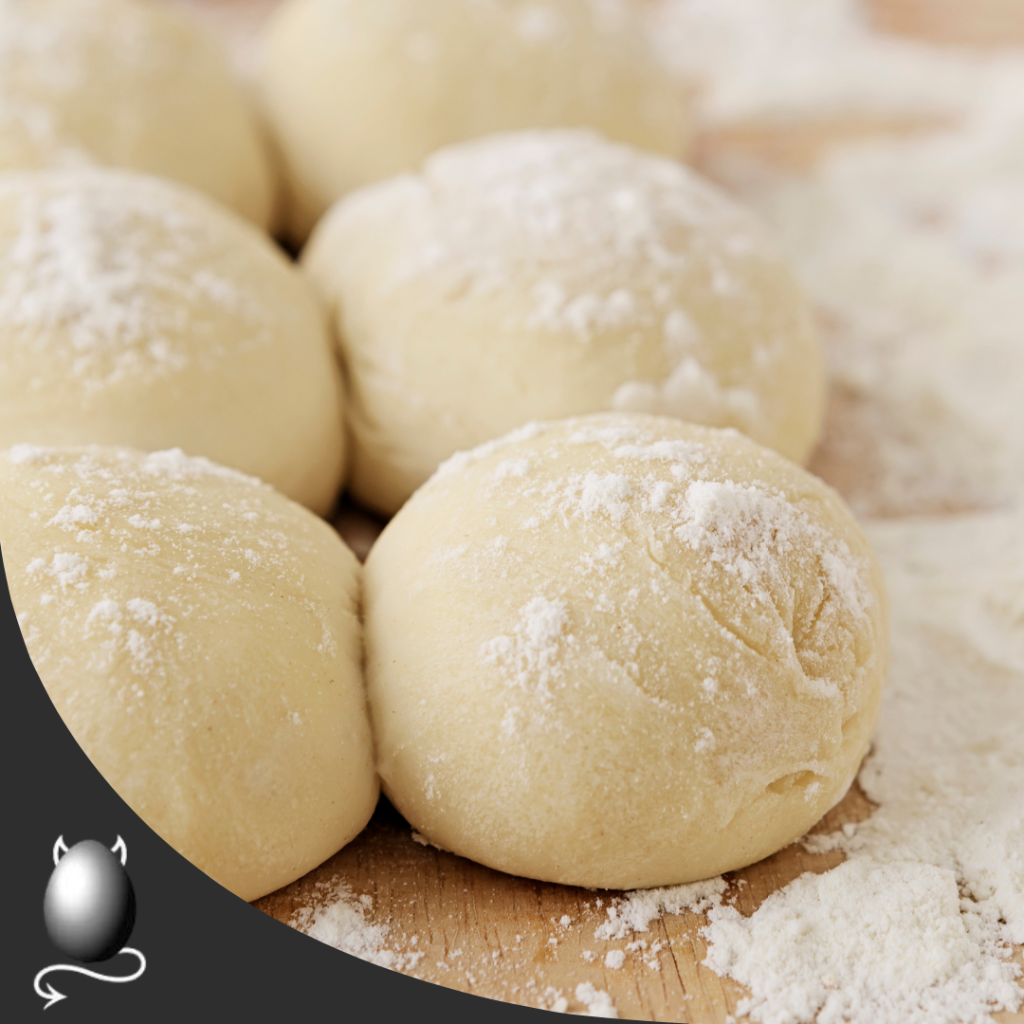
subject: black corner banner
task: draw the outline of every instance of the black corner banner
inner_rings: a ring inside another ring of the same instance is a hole
[[[356,1021],[368,1018],[516,1022],[540,1019],[537,1011],[458,993],[368,964],[306,937],[268,917],[219,886],[176,853],[140,820],[107,784],[72,737],[48,697],[25,649],[4,578],[0,602],[0,675],[3,697],[3,922],[3,1018],[19,1022],[110,1022],[314,1020]],[[119,919],[105,926],[132,930],[124,949],[99,963],[67,955],[69,948],[80,952],[97,939],[92,921],[84,938],[61,877],[77,870],[94,880],[105,895],[116,890]]]

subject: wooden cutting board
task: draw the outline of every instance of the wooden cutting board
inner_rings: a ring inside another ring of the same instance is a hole
[[[412,830],[384,799],[367,829],[342,851],[298,881],[254,903],[263,912],[293,927],[320,906],[340,881],[356,896],[370,897],[367,923],[388,926],[385,947],[405,957],[404,973],[454,989],[531,1006],[551,1005],[563,995],[570,1010],[584,1010],[574,991],[585,981],[610,995],[621,1018],[725,1024],[747,992],[701,965],[707,951],[701,933],[706,917],[688,912],[653,921],[649,933],[618,941],[598,941],[593,934],[606,917],[609,895],[511,877],[414,841]],[[1024,5],[1017,0],[978,0],[967,6],[959,0],[863,0],[878,26],[942,43],[959,40],[976,44],[1024,41]],[[929,126],[915,123],[852,122],[771,127],[754,125],[706,135],[697,141],[698,160],[708,168],[731,155],[755,156],[788,171],[807,169],[835,142],[880,133],[903,132]],[[730,902],[747,915],[767,897],[806,871],[823,872],[842,862],[839,851],[815,856],[796,843],[756,865],[728,875]],[[166,0],[196,9],[236,47],[250,38],[276,0]],[[362,558],[382,526],[353,508],[345,506],[334,523]],[[856,784],[845,799],[812,832],[829,833],[870,816],[873,807]],[[1024,1012],[994,1014],[999,1024],[1024,1024]],[[615,970],[604,963],[609,950],[625,951],[624,964]],[[626,951],[628,941],[643,938],[649,947]],[[1024,968],[1024,956],[1018,948],[1014,960]]]

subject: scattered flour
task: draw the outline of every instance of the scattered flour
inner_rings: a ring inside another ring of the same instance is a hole
[[[698,114],[705,125],[722,126],[747,123],[828,122],[844,116],[858,120],[895,118],[904,120],[961,114],[983,103],[984,91],[1013,59],[994,53],[951,51],[871,31],[859,0],[661,0],[650,5],[649,15],[654,43],[668,64],[700,87]]]
[[[567,499],[577,501],[579,510],[585,517],[596,512],[602,512],[609,516],[615,523],[621,523],[628,509],[627,500],[632,492],[632,485],[628,478],[619,474],[598,474],[590,472],[582,480],[571,485],[566,494]]]
[[[730,482],[698,481],[689,484],[683,502],[683,519],[674,534],[709,560],[740,578],[746,586],[758,590],[779,571],[780,557],[798,549],[815,552],[820,558],[826,581],[849,612],[862,615],[870,602],[870,595],[848,547],[815,525],[791,502],[760,487],[740,485]]]
[[[606,968],[614,970],[618,970],[622,968],[625,962],[625,952],[622,950],[610,950],[605,957],[604,963]]]
[[[636,891],[615,899],[606,910],[607,920],[599,926],[595,933],[597,939],[611,940],[624,938],[636,932],[647,932],[651,923],[666,913],[679,914],[687,911],[697,913],[705,910],[719,900],[729,886],[722,878],[714,878],[688,885],[666,888]]]
[[[1014,117],[987,118],[956,132],[921,140],[880,143],[839,154],[824,164],[808,183],[778,189],[762,206],[788,241],[821,314],[834,395],[825,441],[814,465],[841,488],[861,514],[890,516],[1012,505],[1024,493],[1024,414],[1017,383],[1024,374],[1024,351],[1016,328],[1024,311],[1019,281],[1024,270],[1024,196],[1014,164],[1024,153],[1024,104],[1019,104]],[[1009,91],[1024,94],[1024,66]],[[886,274],[878,274],[878,253],[886,252]]]
[[[336,879],[332,887],[325,884],[318,886],[319,907],[304,907],[293,923],[299,930],[319,941],[371,963],[393,970],[401,971],[416,966],[424,955],[423,951],[397,952],[387,946],[391,929],[385,924],[371,924],[366,917],[373,910],[373,899],[367,895],[355,896],[347,885]]]
[[[588,1015],[592,1017],[600,1017],[618,1019],[618,1014],[611,996],[605,991],[596,989],[591,983],[585,982],[578,985],[575,990],[576,999],[587,1007],[587,1013],[579,1015]]]

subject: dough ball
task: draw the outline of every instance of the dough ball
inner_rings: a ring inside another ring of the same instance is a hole
[[[349,196],[322,222],[304,255],[305,266],[333,306],[351,378],[352,488],[361,501],[388,514],[395,511],[447,456],[513,430],[525,422],[609,410],[643,411],[715,426],[733,426],[798,462],[808,457],[820,430],[825,400],[823,361],[806,302],[786,264],[752,215],[681,165],[577,131],[511,134],[452,147],[429,158],[420,174],[402,176]]]
[[[53,449],[18,446],[0,455],[0,541],[12,601],[37,673],[72,734],[110,784],[142,819],[186,858],[243,899],[252,900],[303,875],[359,833],[373,812],[378,792],[362,681],[359,612],[360,566],[328,524],[254,479],[173,450],[147,455],[133,450],[96,447]]]
[[[0,448],[23,442],[59,445],[122,444],[149,450],[176,447],[255,474],[320,513],[331,508],[343,473],[342,383],[324,311],[311,285],[259,231],[205,197],[170,182],[105,168],[0,176]]]
[[[689,129],[689,91],[658,65],[628,1],[612,0],[288,0],[272,19],[267,32],[262,80],[266,108],[285,161],[291,235],[300,241],[330,204],[348,190],[411,168],[440,146],[499,131],[528,128],[589,126],[637,146],[682,157]]]
[[[255,115],[219,48],[197,25],[156,3],[133,0],[0,0],[0,171],[95,164],[119,166],[170,178],[202,190],[265,229],[270,224],[274,203],[274,183],[268,152]]]
[[[365,638],[370,706],[383,789],[413,826],[437,845],[506,872],[556,883],[624,889],[686,883],[754,863],[800,836],[847,793],[877,722],[887,651],[887,610],[882,578],[868,542],[837,494],[804,470],[739,434],[641,414],[602,414],[526,428],[448,461],[387,526],[365,566]]]

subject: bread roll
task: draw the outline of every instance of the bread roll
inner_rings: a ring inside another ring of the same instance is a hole
[[[887,656],[887,606],[881,573],[867,541],[837,494],[794,464],[738,434],[639,414],[604,414],[526,428],[453,459],[392,519],[365,563],[366,676],[383,790],[416,830],[438,845],[502,871],[555,883],[621,889],[688,883],[756,862],[802,835],[846,793],[868,748],[877,719]]]

